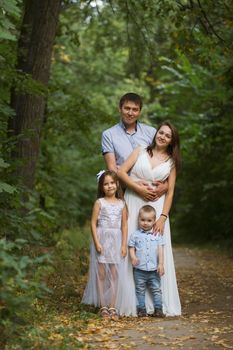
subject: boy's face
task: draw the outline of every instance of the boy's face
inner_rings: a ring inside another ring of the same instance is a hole
[[[155,216],[153,212],[149,213],[145,212],[141,212],[139,216],[138,223],[140,228],[146,231],[150,231],[155,223],[156,221],[156,220]]]

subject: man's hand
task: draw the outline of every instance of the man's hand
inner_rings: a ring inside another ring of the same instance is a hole
[[[141,186],[149,187],[148,186],[148,182],[147,182],[143,180],[138,180],[140,181],[136,181],[138,185],[139,184]]]
[[[156,200],[166,193],[168,190],[168,181],[163,182],[159,181],[153,181],[152,184],[155,188],[156,189],[155,193],[156,191],[156,196],[155,200]]]

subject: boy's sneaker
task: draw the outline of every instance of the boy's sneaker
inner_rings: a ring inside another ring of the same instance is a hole
[[[147,315],[147,313],[145,309],[138,309],[138,317],[146,317]]]
[[[153,317],[164,318],[165,316],[165,315],[161,309],[155,309],[154,314],[153,312]]]

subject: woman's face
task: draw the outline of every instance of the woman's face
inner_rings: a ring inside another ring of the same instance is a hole
[[[164,125],[157,131],[156,138],[156,146],[164,148],[166,148],[171,144],[172,140],[172,132],[170,128],[166,125]]]

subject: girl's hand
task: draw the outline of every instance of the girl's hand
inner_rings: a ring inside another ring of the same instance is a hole
[[[164,269],[164,265],[163,264],[159,264],[158,267],[157,271],[158,271],[160,277],[164,275],[165,271]]]
[[[164,233],[164,229],[166,218],[162,216],[160,216],[160,217],[156,222],[154,229],[155,232],[160,234],[163,235]]]
[[[121,253],[122,257],[126,257],[127,255],[127,248],[124,246],[122,246],[121,249]]]
[[[101,254],[103,249],[102,248],[101,244],[100,244],[98,241],[95,245],[96,250],[98,254]]]

